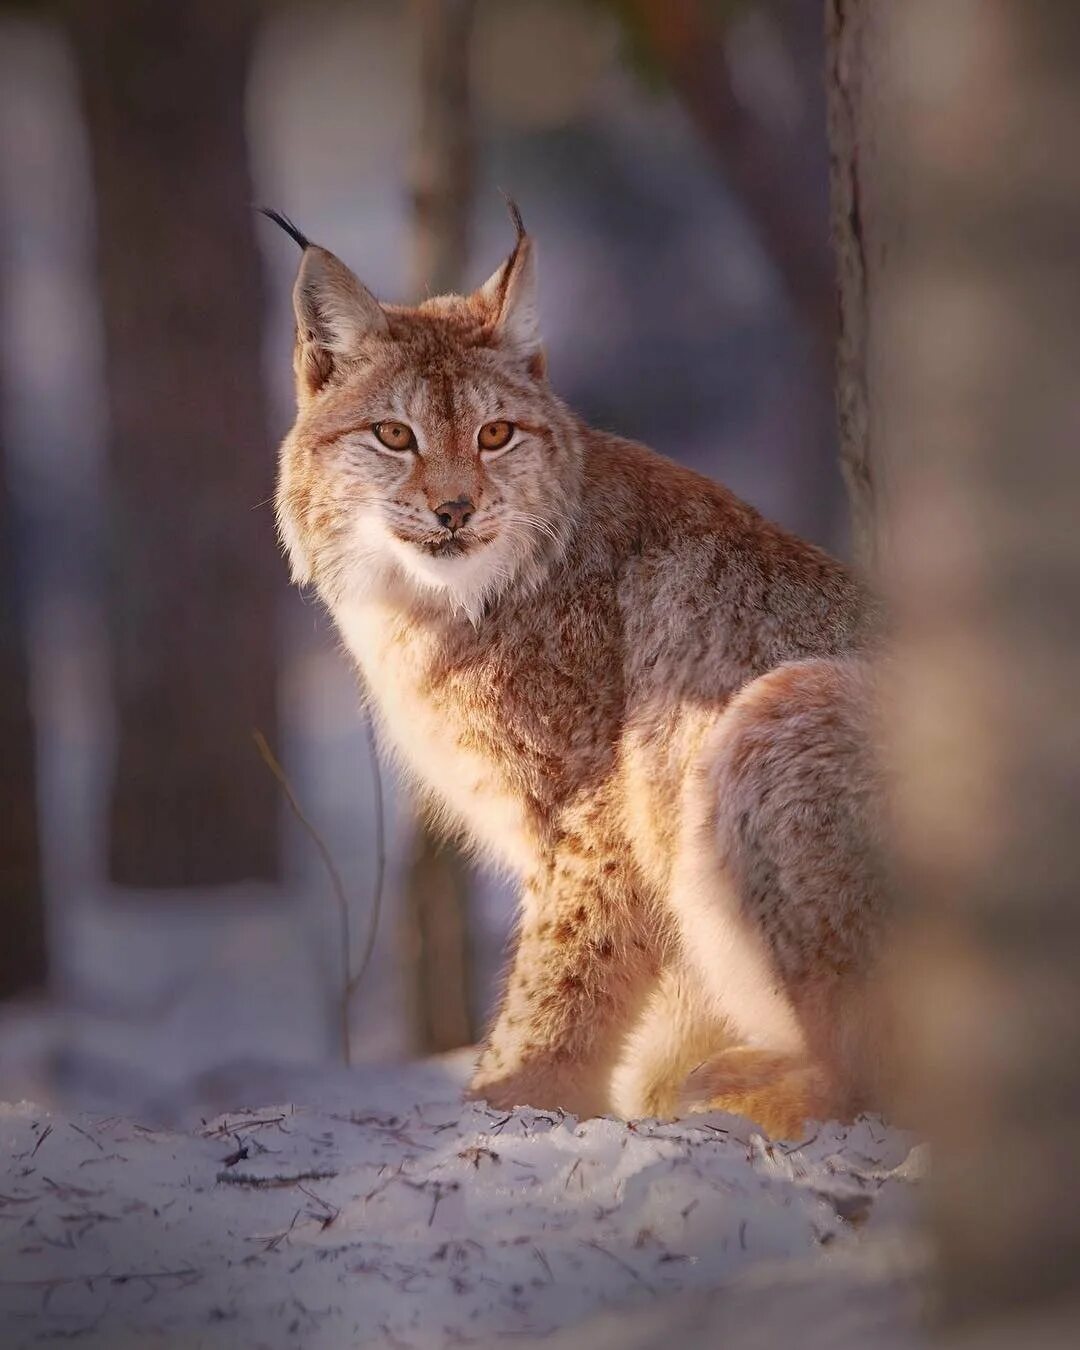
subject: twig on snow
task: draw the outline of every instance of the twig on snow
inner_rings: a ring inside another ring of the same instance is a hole
[[[641,1284],[655,1295],[655,1288],[631,1265],[616,1254],[603,1246],[594,1239],[580,1240],[580,1245],[590,1248],[599,1252],[626,1271],[635,1281]]]
[[[334,1178],[337,1174],[334,1170],[312,1169],[290,1174],[255,1174],[247,1172],[219,1171],[215,1179],[220,1183],[266,1188],[294,1186],[305,1180],[326,1180]]]
[[[287,1229],[286,1229],[269,1239],[263,1249],[265,1251],[269,1251],[276,1250],[283,1240],[287,1240],[293,1229],[302,1211],[303,1206],[297,1208]]]
[[[72,1122],[68,1122],[70,1128],[88,1140],[99,1152],[104,1153],[103,1147],[97,1139],[79,1126]]]
[[[34,1157],[45,1141],[53,1131],[53,1125],[49,1123],[39,1137],[33,1149],[29,1154],[30,1158]]]
[[[222,1161],[222,1167],[227,1170],[240,1162],[250,1158],[250,1151],[246,1144],[241,1143],[238,1139],[238,1147],[224,1159]]]
[[[252,1129],[263,1126],[280,1124],[287,1118],[283,1113],[275,1116],[246,1120],[235,1120],[230,1123],[226,1121],[214,1128],[202,1131],[203,1137],[211,1138],[224,1135],[233,1136],[241,1129]]]
[[[340,1208],[333,1205],[300,1183],[297,1188],[326,1211],[320,1215],[308,1210],[309,1216],[321,1225],[322,1230],[328,1228],[340,1215]]]

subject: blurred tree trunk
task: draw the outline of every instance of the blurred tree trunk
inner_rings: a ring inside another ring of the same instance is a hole
[[[251,748],[251,727],[258,726],[274,741],[276,648],[274,613],[278,566],[269,515],[254,508],[272,492],[272,459],[264,417],[260,363],[261,288],[253,229],[244,119],[248,59],[259,8],[253,0],[186,0],[181,5],[115,0],[90,5],[72,0],[64,8],[78,66],[96,186],[98,253],[104,317],[111,433],[113,678],[118,740],[110,822],[110,867],[115,881],[136,886],[189,886],[276,876],[278,804],[273,781]]]
[[[415,295],[460,291],[464,286],[472,176],[472,131],[470,109],[470,50],[475,0],[413,0],[413,19],[419,46],[418,121],[413,160],[413,288]],[[465,860],[456,845],[442,842],[422,820],[417,822],[409,859],[404,899],[405,949],[408,963],[413,1047],[418,1054],[438,1053],[472,1043],[477,1036],[471,1006],[471,965],[469,949],[469,875]]]
[[[443,842],[423,819],[417,819],[408,857],[404,898],[405,954],[407,966],[410,1033],[413,1052],[423,1056],[445,1052],[475,1042],[477,1033],[472,1012],[470,941],[470,877],[465,857],[452,842]]]
[[[945,1309],[967,1345],[1080,1345],[1080,553],[1080,395],[1080,164],[1074,137],[1080,122],[1080,7],[1048,0],[944,5],[935,0],[848,2],[831,6],[840,32],[872,11],[889,18],[880,189],[889,235],[874,227],[859,200],[869,187],[856,102],[852,188],[864,258],[885,249],[890,275],[867,287],[884,356],[881,379],[870,379],[869,460],[890,466],[888,591],[898,629],[891,722],[898,771],[899,883],[911,909],[905,1003],[915,1102],[936,1146],[933,1217],[940,1246]],[[855,73],[865,95],[872,64]]]
[[[824,91],[822,77],[824,46],[819,7],[807,0],[770,0],[766,3],[718,5],[709,0],[613,0],[628,23],[631,39],[643,43],[646,63],[657,65],[673,95],[679,99],[747,218],[808,341],[816,385],[803,410],[803,461],[792,469],[803,485],[803,530],[824,542],[840,544],[847,525],[836,520],[836,430],[831,393],[837,336],[837,293],[835,265],[829,241]],[[760,76],[752,61],[755,47],[784,88],[762,90],[758,100],[750,97]]]
[[[0,843],[0,897],[5,931],[0,946],[0,999],[43,984],[46,970],[45,918],[36,797],[35,741],[30,704],[17,535],[3,449],[0,439],[0,671]]]
[[[476,0],[412,0],[419,47],[419,109],[412,172],[414,214],[413,235],[413,288],[415,295],[446,293],[462,289],[465,279],[473,173],[473,143],[470,102],[470,52]]]
[[[812,336],[827,367],[831,368],[836,326],[835,276],[826,227],[826,211],[800,118],[786,129],[777,121],[767,123],[746,105],[736,86],[726,45],[731,15],[707,0],[622,0],[676,96],[680,99],[743,205],[783,283],[793,307]],[[800,31],[802,49],[820,53],[820,29],[815,32]],[[797,2],[791,7],[797,23],[800,16]],[[816,108],[804,115],[812,120]]]

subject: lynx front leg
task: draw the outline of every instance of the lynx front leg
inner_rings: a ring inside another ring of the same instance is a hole
[[[526,887],[518,944],[499,1013],[487,1040],[470,1090],[500,1109],[521,1105],[563,1109],[584,1117],[609,1110],[610,1080],[622,1040],[659,968],[658,954],[651,950],[633,896],[617,883],[615,862],[595,869],[575,856],[557,857]]]
[[[694,1067],[712,1058],[728,1041],[728,1031],[715,1016],[695,974],[681,963],[670,962],[663,970],[629,1036],[624,1040],[618,1065],[612,1079],[612,1103],[615,1113],[628,1119],[644,1117],[666,1118],[678,1114],[681,1088]]]

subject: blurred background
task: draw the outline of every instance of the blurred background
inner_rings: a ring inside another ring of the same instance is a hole
[[[0,957],[0,1095],[173,1114],[191,1099],[223,1094],[252,1066],[340,1062],[343,964],[339,904],[318,845],[332,857],[351,911],[349,1027],[353,1063],[387,1062],[472,1041],[491,1007],[514,897],[429,840],[388,772],[379,784],[351,672],[316,601],[289,588],[272,527],[275,446],[290,424],[293,244],[251,208],[270,203],[347,261],[377,294],[392,301],[480,283],[506,254],[513,238],[500,193],[514,195],[540,250],[542,318],[555,387],[588,418],[723,480],[769,515],[842,555],[848,548],[832,389],[836,302],[829,238],[823,31],[819,6],[798,0],[308,0],[54,1],[0,3],[0,427],[3,605],[0,638],[0,871],[5,921]],[[252,738],[263,733],[318,840],[298,821]],[[366,966],[374,904],[383,912]]]

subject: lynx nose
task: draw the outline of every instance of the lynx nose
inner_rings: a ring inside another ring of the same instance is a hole
[[[475,510],[474,502],[467,498],[460,498],[453,501],[446,502],[435,508],[435,514],[441,526],[454,532],[462,528],[471,518]]]

